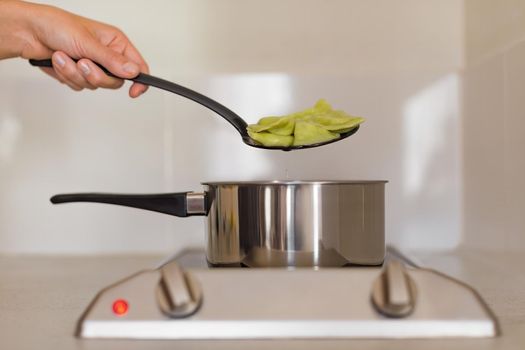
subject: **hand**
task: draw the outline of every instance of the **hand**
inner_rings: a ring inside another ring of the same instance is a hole
[[[53,68],[42,68],[46,73],[75,90],[103,88],[117,89],[123,85],[123,80],[107,76],[102,70],[92,62],[97,62],[115,75],[124,78],[133,78],[140,72],[149,73],[148,66],[137,50],[122,31],[112,26],[81,17],[54,7],[18,1],[0,1],[0,58],[17,56],[25,58],[42,59],[52,57]],[[129,93],[130,97],[137,97],[147,90],[147,86],[135,82],[130,88]],[[73,59],[80,59],[75,63]]]

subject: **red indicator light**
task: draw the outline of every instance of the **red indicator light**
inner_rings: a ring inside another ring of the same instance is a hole
[[[127,301],[123,299],[119,299],[115,301],[114,300],[112,307],[112,309],[115,315],[120,316],[122,316],[126,314],[129,308],[129,305]]]

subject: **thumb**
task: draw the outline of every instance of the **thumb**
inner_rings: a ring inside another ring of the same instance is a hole
[[[95,40],[90,40],[85,46],[86,53],[85,57],[99,64],[118,77],[125,78],[134,78],[140,73],[140,69],[138,65],[117,52],[103,45]]]

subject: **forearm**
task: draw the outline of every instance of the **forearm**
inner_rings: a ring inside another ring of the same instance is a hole
[[[20,1],[4,0],[0,0],[0,59],[21,56],[24,49],[32,40],[33,35],[31,29],[30,19],[33,13],[32,4]]]

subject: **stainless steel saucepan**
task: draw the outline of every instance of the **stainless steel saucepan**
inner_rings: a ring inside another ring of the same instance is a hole
[[[86,193],[57,195],[51,198],[52,203],[81,202],[93,202],[113,204],[144,209],[182,217],[197,215],[207,216],[207,260],[211,265],[218,266],[280,267],[287,266],[342,266],[350,264],[367,265],[378,265],[383,262],[385,251],[385,219],[384,190],[386,181],[263,181],[259,182],[203,182],[204,191],[160,194],[120,194]]]

